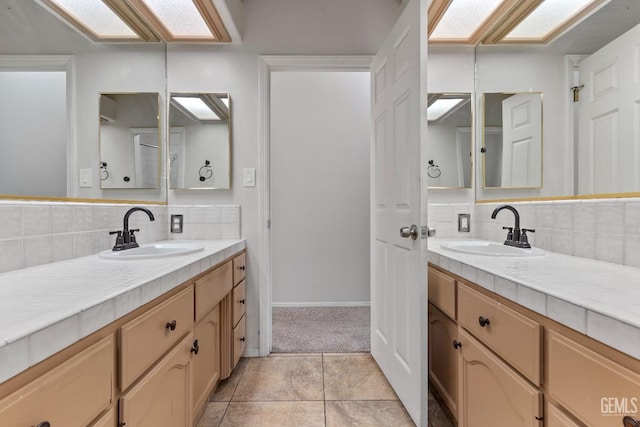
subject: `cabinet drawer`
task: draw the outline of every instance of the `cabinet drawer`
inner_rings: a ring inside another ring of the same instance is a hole
[[[246,278],[246,253],[242,253],[233,259],[233,273],[234,285],[238,284],[241,281]]]
[[[459,414],[459,427],[542,427],[542,393],[528,383],[510,367],[463,330],[459,331],[459,339],[461,343],[459,363],[459,385],[460,389]]]
[[[108,412],[104,415],[91,426],[92,427],[117,427],[117,416],[115,408]]]
[[[437,307],[444,313],[452,319],[456,319],[455,312],[455,302],[456,284],[454,279],[434,269],[429,269],[428,274],[428,300]]]
[[[547,427],[581,427],[580,425],[574,422],[559,409],[549,403],[547,405],[546,417],[548,421],[547,423]]]
[[[458,331],[456,323],[451,320],[433,305],[429,303],[429,326],[428,330],[429,336],[429,378],[438,390],[446,405],[455,418],[457,418],[458,376],[458,352],[453,344],[458,338]]]
[[[541,385],[541,345],[542,329],[540,324],[508,307],[475,291],[464,285],[458,284],[458,322],[511,364],[527,378],[537,385]],[[488,320],[482,327],[481,319]]]
[[[0,401],[0,426],[35,426],[47,420],[52,426],[87,426],[103,411],[111,405],[113,397],[115,345],[113,336],[109,336],[66,361],[41,377]]]
[[[246,311],[246,281],[242,281],[241,283],[236,286],[233,290],[233,325],[235,326],[245,313]]]
[[[233,346],[232,367],[236,366],[245,349],[246,345],[246,326],[245,321],[246,317],[244,315],[233,330]]]
[[[194,312],[194,290],[191,286],[124,325],[120,328],[120,386],[123,391],[143,372],[147,369],[167,350],[193,326]]]
[[[197,281],[195,285],[195,317],[197,322],[213,309],[231,290],[233,286],[233,281],[232,262],[229,261]]]
[[[554,331],[550,331],[548,341],[549,394],[577,418],[589,426],[605,427],[622,425],[623,410],[638,418],[640,409],[640,375],[623,367],[574,341]]]

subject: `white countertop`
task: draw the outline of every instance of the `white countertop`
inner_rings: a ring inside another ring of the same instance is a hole
[[[428,244],[430,262],[515,302],[632,356],[640,359],[640,268],[625,266],[594,260],[547,252],[544,256],[522,257],[498,257],[460,253],[442,248],[440,244],[458,239],[430,238]]]
[[[193,254],[164,258],[141,260],[118,260],[104,259],[95,255],[18,270],[0,274],[0,383],[17,374],[134,310],[245,248],[245,241],[236,239],[191,241],[203,245],[205,250]]]

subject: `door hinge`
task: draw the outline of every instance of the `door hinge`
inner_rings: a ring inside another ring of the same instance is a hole
[[[270,229],[271,227],[271,220],[269,220],[271,219],[267,220],[267,229]]]
[[[584,88],[584,84],[577,86],[570,87],[573,92],[573,102],[579,102],[580,92],[580,90]]]

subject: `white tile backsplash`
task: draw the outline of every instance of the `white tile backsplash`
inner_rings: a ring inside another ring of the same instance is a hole
[[[529,241],[534,246],[549,251],[591,259],[596,259],[612,263],[640,267],[640,208],[640,199],[633,198],[597,199],[568,201],[516,202],[510,203],[520,212],[520,223],[522,228],[533,228],[537,231],[529,236]],[[476,238],[501,242],[507,236],[501,226],[513,226],[513,215],[501,214],[495,219],[490,218],[491,212],[502,204],[472,204],[471,214],[475,224],[475,231],[473,235],[465,236],[443,235],[439,237],[459,237]],[[438,204],[440,212],[445,212],[443,204]],[[452,216],[450,222],[457,221],[457,217]],[[439,217],[441,221],[445,218]]]

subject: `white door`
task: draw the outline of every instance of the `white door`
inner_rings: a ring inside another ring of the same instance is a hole
[[[422,256],[419,232],[416,240],[400,236],[400,228],[414,225],[420,228],[420,156],[421,135],[425,135],[426,121],[426,70],[421,69],[421,59],[426,59],[426,0],[411,0],[372,63],[372,216],[371,353],[417,425],[426,426],[426,382],[423,378],[426,367],[426,358],[423,353],[426,345],[426,262]]]
[[[640,191],[640,174],[637,166],[640,162],[640,114],[638,114],[640,102],[640,69],[638,59],[638,41],[640,37],[640,24],[581,62],[579,66],[580,80],[584,87],[580,94],[579,106],[578,187],[579,194],[634,192]]]
[[[539,93],[522,93],[512,95],[502,101],[503,129],[502,183],[502,187],[541,187],[542,120],[541,97]]]

